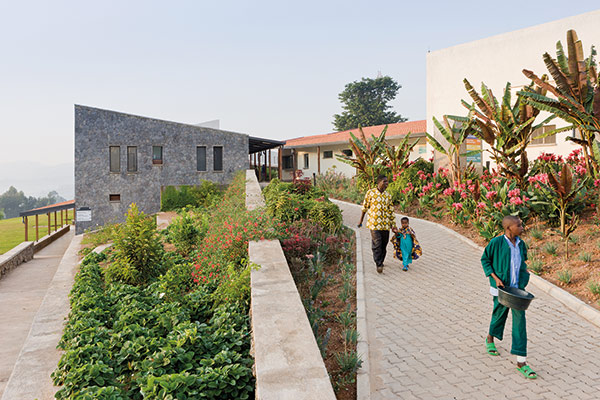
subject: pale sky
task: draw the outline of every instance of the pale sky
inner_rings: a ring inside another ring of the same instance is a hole
[[[412,120],[425,118],[425,60],[427,52],[591,11],[600,7],[597,0],[564,1],[508,0],[501,2],[467,1],[226,1],[28,1],[0,0],[0,7],[0,165],[20,161],[54,165],[73,162],[73,104],[80,104],[184,123],[221,119],[221,128],[266,138],[281,139],[331,132],[333,115],[341,111],[338,95],[347,83],[366,77],[376,77],[378,72],[392,77],[403,86],[393,104],[395,111]],[[0,167],[0,180],[9,178],[12,171]]]

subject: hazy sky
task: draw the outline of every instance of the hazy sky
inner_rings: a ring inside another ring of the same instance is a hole
[[[21,161],[36,161],[49,165],[73,162],[73,104],[80,104],[185,123],[195,123],[215,119],[221,119],[221,128],[267,138],[282,139],[333,131],[332,115],[341,111],[337,96],[346,83],[381,73],[392,77],[403,86],[393,104],[395,110],[411,120],[425,118],[425,58],[426,52],[598,9],[598,0],[563,1],[507,0],[500,2],[470,1],[226,1],[28,1],[0,0],[0,164]],[[0,178],[6,178],[12,172],[0,169]]]

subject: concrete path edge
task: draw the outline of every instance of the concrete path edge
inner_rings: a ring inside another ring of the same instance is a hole
[[[64,254],[35,317],[27,338],[20,352],[3,394],[2,400],[28,399],[37,398],[54,398],[54,394],[58,388],[53,386],[50,374],[57,366],[61,353],[56,347],[62,335],[65,320],[70,310],[69,295],[75,273],[79,264],[78,253],[83,235],[73,236],[69,246]]]
[[[366,300],[363,263],[362,245],[360,233],[358,229],[350,227],[355,232],[356,250],[356,294],[357,314],[356,323],[359,336],[357,344],[357,352],[361,357],[362,361],[362,365],[357,374],[357,381],[356,385],[357,395],[357,400],[369,399],[371,391],[370,372],[370,357],[368,339],[369,341],[367,326],[368,326],[366,308]]]
[[[600,311],[588,305],[571,294],[539,276],[532,273],[530,281],[539,289],[548,294],[576,313],[576,314],[600,328]],[[447,227],[441,224],[431,221],[414,217],[410,217],[422,222],[435,225],[464,242],[477,249],[483,252],[484,248],[469,239]],[[356,204],[339,200],[334,200],[336,201],[356,206],[361,206]]]

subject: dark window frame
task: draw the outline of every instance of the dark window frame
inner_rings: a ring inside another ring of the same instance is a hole
[[[159,165],[163,164],[164,157],[163,150],[163,146],[154,146],[153,144],[152,149],[152,164]],[[155,155],[155,149],[160,149],[160,158],[156,158]]]
[[[137,146],[127,146],[127,172],[130,173],[134,173],[138,171],[138,163],[137,150]]]
[[[303,169],[308,169],[310,168],[309,166],[310,162],[310,157],[309,153],[304,153],[303,158],[303,160],[304,164]]]
[[[199,172],[207,172],[207,146],[196,146],[196,171]],[[200,157],[200,152],[199,154],[200,149],[203,149],[204,153],[203,157],[203,163],[200,162],[201,158]],[[203,170],[201,167],[202,163],[203,165]]]
[[[216,172],[220,172],[224,171],[224,147],[222,146],[213,146],[213,171]],[[218,150],[220,150],[220,155],[218,155]]]
[[[283,155],[282,158],[282,169],[286,170],[290,170],[293,169],[293,155]]]
[[[109,146],[109,171],[112,173],[120,173],[121,166],[120,165],[120,146]],[[116,148],[116,155],[113,154],[113,150],[115,150]],[[117,165],[112,165],[115,164]]]
[[[109,202],[119,202],[121,201],[120,196],[120,194],[109,194]]]
[[[341,153],[349,157],[352,157],[353,155],[353,153],[351,149],[345,149],[341,151]]]
[[[326,150],[328,151],[323,151],[323,159],[333,159],[333,151],[331,150]]]

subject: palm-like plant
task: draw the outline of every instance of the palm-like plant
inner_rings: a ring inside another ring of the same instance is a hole
[[[482,83],[481,90],[482,96],[475,90],[468,80],[464,78],[463,83],[478,109],[473,110],[473,118],[477,127],[475,135],[479,137],[490,145],[491,156],[499,168],[499,172],[516,181],[519,187],[523,188],[525,184],[525,178],[529,168],[526,150],[532,139],[533,132],[555,118],[554,114],[535,126],[535,120],[541,110],[526,104],[523,98],[520,94],[512,105],[511,84],[507,82],[501,102],[496,98],[488,87]],[[539,87],[534,90],[532,82],[529,89],[539,95],[545,95],[546,89]],[[463,101],[463,105],[470,109],[474,107]],[[547,134],[555,133],[554,129]]]
[[[365,188],[373,187],[375,183],[377,176],[385,169],[385,165],[381,161],[381,156],[385,147],[385,134],[387,130],[387,124],[378,137],[372,135],[368,141],[361,126],[358,129],[360,134],[358,139],[351,131],[350,134],[351,138],[349,143],[355,157],[349,156],[345,154],[336,154],[337,159],[356,168],[359,180],[359,184]]]
[[[582,43],[574,30],[568,30],[567,35],[567,47],[568,55],[565,55],[561,42],[557,42],[557,59],[552,58],[546,51],[543,56],[546,67],[556,83],[552,85],[529,70],[523,69],[524,75],[532,80],[538,86],[535,90],[529,87],[519,92],[525,102],[539,110],[547,111],[572,124],[561,130],[569,130],[576,127],[581,134],[581,138],[567,137],[582,146],[587,166],[596,178],[600,177],[600,148],[595,138],[600,129],[600,78],[597,73],[594,57],[597,53],[592,45],[590,57],[584,59]],[[551,93],[555,98],[544,95],[546,91]]]
[[[468,136],[475,134],[475,124],[472,118],[473,111],[472,108],[467,117],[451,116],[445,115],[443,118],[444,124],[441,123],[433,116],[433,123],[448,143],[448,147],[445,147],[429,133],[426,134],[430,143],[435,150],[445,155],[448,159],[450,172],[454,185],[459,185],[462,181],[462,169],[460,157],[471,153],[460,154],[460,150]],[[450,124],[449,119],[460,124]]]
[[[391,170],[392,176],[400,173],[408,166],[410,154],[412,150],[418,142],[418,139],[412,143],[410,141],[410,137],[411,133],[409,132],[397,146],[390,145],[385,139],[383,143],[384,145],[383,161]]]

